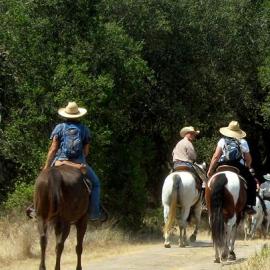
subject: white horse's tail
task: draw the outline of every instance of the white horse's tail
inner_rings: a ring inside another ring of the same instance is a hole
[[[168,218],[165,224],[164,228],[164,232],[167,232],[172,226],[175,220],[176,214],[177,205],[179,202],[179,190],[181,178],[178,174],[175,174],[173,177],[173,186],[172,190],[171,199],[168,216]]]

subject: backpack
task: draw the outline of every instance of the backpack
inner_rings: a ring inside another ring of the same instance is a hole
[[[225,144],[223,149],[224,153],[224,158],[223,156],[224,161],[237,161],[241,160],[242,156],[242,152],[239,141],[235,139],[231,138],[224,138],[225,142]]]
[[[81,131],[76,125],[70,124],[69,125],[65,124],[64,123],[63,139],[63,143],[62,150],[66,156],[67,158],[72,159],[77,158],[82,154],[83,150],[83,144],[82,140]]]

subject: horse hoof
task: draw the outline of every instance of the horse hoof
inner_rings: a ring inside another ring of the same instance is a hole
[[[229,254],[229,255],[228,259],[234,261],[232,260],[236,260],[236,256],[234,252],[232,250]]]
[[[195,242],[196,240],[196,235],[192,234],[190,237],[190,242]]]
[[[179,247],[183,248],[187,245],[185,243],[181,243],[180,242]]]
[[[221,260],[222,262],[226,262],[228,258],[228,254],[222,254],[221,256]]]
[[[221,263],[220,258],[216,258],[214,261],[214,263],[220,263],[220,261]]]
[[[171,248],[171,245],[168,243],[167,243],[163,245],[165,246],[163,247],[167,248]]]

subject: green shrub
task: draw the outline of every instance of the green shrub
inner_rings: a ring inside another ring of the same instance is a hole
[[[15,186],[15,188],[13,192],[9,193],[6,202],[4,202],[4,205],[3,205],[6,210],[13,210],[18,209],[18,210],[23,208],[31,203],[33,199],[33,190],[34,186],[32,184],[28,184],[21,182],[17,182]]]

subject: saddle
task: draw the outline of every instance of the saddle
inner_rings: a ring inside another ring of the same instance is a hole
[[[174,171],[185,171],[189,172],[194,176],[196,183],[196,188],[199,190],[203,189],[202,188],[203,181],[197,172],[194,167],[191,167],[187,165],[182,164],[174,168]]]
[[[240,175],[240,170],[237,168],[233,166],[227,165],[222,165],[218,167],[217,166],[216,172],[221,172],[228,171],[236,173],[240,179],[244,182],[244,186],[246,190],[247,188],[247,182],[245,178]]]
[[[57,167],[64,165],[70,166],[76,169],[80,170],[83,176],[83,181],[86,186],[87,189],[89,193],[91,193],[92,187],[92,185],[90,180],[87,176],[87,171],[86,166],[85,164],[75,163],[71,161],[65,160],[56,160],[54,166]]]
[[[79,163],[75,163],[71,161],[67,160],[59,160],[55,161],[55,162],[54,166],[59,167],[57,166],[67,165],[75,168],[79,170],[80,170],[83,175],[86,175],[87,171],[86,169],[86,165],[84,164]]]
[[[227,165],[222,165],[218,167],[217,166],[216,172],[230,171],[235,173],[238,174],[240,173],[239,169],[233,166]]]

